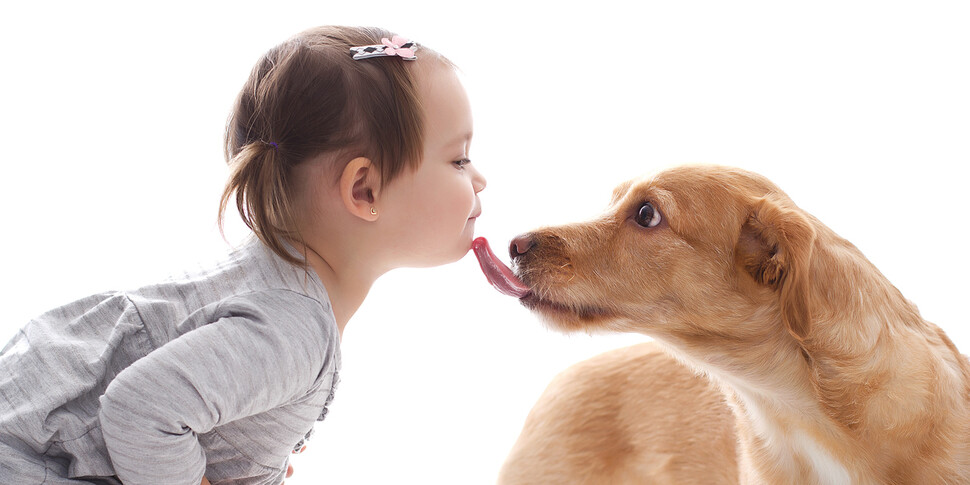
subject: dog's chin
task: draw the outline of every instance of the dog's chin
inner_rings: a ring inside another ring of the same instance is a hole
[[[540,296],[533,292],[520,300],[522,304],[534,312],[538,313],[550,326],[564,332],[579,331],[596,331],[606,326],[609,321],[616,319],[613,313],[600,307],[583,304],[571,304],[554,301]]]

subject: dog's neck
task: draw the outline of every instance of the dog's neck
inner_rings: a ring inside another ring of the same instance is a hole
[[[756,343],[739,342],[716,347],[714,352],[706,345],[698,346],[696,338],[684,343],[676,338],[667,340],[673,354],[689,365],[704,372],[723,390],[738,420],[739,462],[742,483],[820,483],[845,484],[866,482],[853,482],[852,465],[844,462],[842,428],[828,416],[815,397],[810,378],[811,370],[800,348],[789,340],[765,335]]]
[[[966,360],[937,327],[921,319],[915,308],[877,272],[868,269],[854,274],[850,262],[845,269],[846,278],[875,273],[875,281],[847,281],[847,288],[867,288],[869,293],[849,292],[833,298],[830,291],[816,308],[811,338],[801,343],[784,331],[780,310],[752,304],[751,311],[719,316],[736,329],[762,328],[725,343],[723,335],[711,337],[711,342],[674,336],[664,339],[686,363],[708,374],[724,391],[738,418],[742,483],[939,483],[944,476],[950,483],[970,483],[959,471],[970,469],[970,405],[970,372]],[[752,323],[777,320],[777,329]],[[828,288],[815,288],[824,295]]]
[[[737,417],[741,452],[739,457],[742,483],[803,483],[840,484],[865,483],[855,471],[866,466],[847,453],[857,443],[847,438],[841,425],[826,414],[825,410],[816,399],[810,381],[811,372],[799,348],[789,348],[772,356],[761,356],[766,367],[745,373],[712,370],[710,374],[723,390]]]
[[[813,278],[814,320],[811,336],[804,344],[809,358],[810,379],[816,400],[826,415],[857,447],[845,451],[847,457],[855,457],[865,471],[855,483],[869,479],[876,483],[969,483],[970,479],[956,470],[970,470],[970,369],[965,358],[938,327],[922,319],[918,310],[853,246],[824,228],[819,235],[830,240],[816,247],[815,272],[827,272],[829,279]],[[834,267],[841,279],[831,279]],[[831,291],[834,284],[836,288],[850,288],[854,290]]]

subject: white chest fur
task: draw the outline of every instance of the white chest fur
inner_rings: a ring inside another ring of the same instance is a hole
[[[743,404],[746,417],[756,435],[763,440],[765,453],[761,455],[772,460],[772,464],[759,464],[746,460],[755,467],[773,468],[798,479],[798,483],[814,483],[832,485],[850,485],[852,481],[848,470],[832,453],[809,434],[797,429],[788,429],[777,420],[770,417],[756,400],[744,397],[738,394]],[[808,466],[814,477],[810,478],[804,476],[803,466]]]

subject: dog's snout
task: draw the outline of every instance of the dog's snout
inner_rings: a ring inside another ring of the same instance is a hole
[[[510,259],[515,260],[526,253],[535,246],[535,241],[531,234],[524,234],[516,237],[512,240],[509,247]]]

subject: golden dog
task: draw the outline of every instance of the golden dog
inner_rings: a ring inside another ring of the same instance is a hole
[[[654,338],[656,342],[610,352],[575,366],[557,377],[534,407],[499,476],[501,484],[669,484],[970,484],[970,364],[938,327],[922,319],[916,308],[851,244],[798,207],[767,178],[735,168],[696,166],[678,168],[619,186],[607,213],[587,223],[541,229],[515,239],[510,247],[517,275],[533,292],[522,301],[559,330],[640,332]]]

